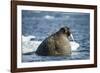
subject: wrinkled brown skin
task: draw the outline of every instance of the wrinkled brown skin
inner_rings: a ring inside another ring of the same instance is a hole
[[[68,37],[70,36],[70,31],[68,27],[62,27],[59,31],[46,38],[39,46],[36,51],[36,54],[42,56],[60,56],[67,55],[71,55],[71,45],[70,45]]]

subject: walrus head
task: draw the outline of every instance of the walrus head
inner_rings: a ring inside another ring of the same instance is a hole
[[[68,37],[71,35],[70,28],[66,26],[67,27],[62,27],[59,31],[64,34]]]

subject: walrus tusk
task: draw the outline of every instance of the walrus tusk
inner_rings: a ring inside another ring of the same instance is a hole
[[[71,33],[70,38],[71,36],[72,41],[75,41],[73,35]]]
[[[73,40],[71,41],[70,42],[72,51],[76,51],[80,45],[79,46],[79,42],[78,44],[74,39],[73,35],[71,33],[70,38]]]

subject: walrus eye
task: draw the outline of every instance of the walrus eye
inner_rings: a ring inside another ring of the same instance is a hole
[[[65,32],[65,28],[61,28],[60,30],[61,32]]]
[[[70,33],[70,28],[68,27],[66,27],[65,32],[68,37],[70,36],[71,32]]]

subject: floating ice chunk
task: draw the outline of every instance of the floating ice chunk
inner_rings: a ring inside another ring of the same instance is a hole
[[[30,41],[31,38],[35,38],[34,39],[37,37],[33,36],[29,36],[25,37],[27,36],[22,36],[22,40],[25,41]]]
[[[24,53],[35,52],[40,44],[41,44],[42,41],[24,41],[22,47],[22,53]]]
[[[72,51],[77,51],[77,49],[78,49],[80,45],[76,42],[74,41],[70,41]]]

